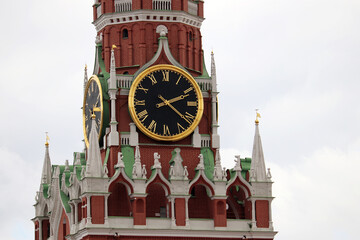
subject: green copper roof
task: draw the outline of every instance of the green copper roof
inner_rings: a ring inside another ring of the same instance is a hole
[[[122,146],[121,149],[121,151],[123,155],[123,161],[125,165],[125,172],[128,177],[132,179],[132,171],[135,160],[134,157],[134,148],[129,146]]]
[[[207,147],[205,148],[201,148],[201,154],[202,154],[204,158],[205,174],[209,180],[213,180],[214,164],[214,154],[211,148]]]

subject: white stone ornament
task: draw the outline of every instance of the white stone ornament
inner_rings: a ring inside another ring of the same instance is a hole
[[[154,154],[154,164],[153,168],[161,168],[161,164],[159,160],[160,159],[160,155],[156,152]]]
[[[235,158],[237,159],[234,160],[236,164],[235,165],[234,170],[237,171],[241,171],[242,170],[241,165],[240,155],[236,155]]]
[[[267,175],[268,180],[271,180],[272,176],[270,170],[270,168],[268,168]]]
[[[142,168],[142,178],[145,179],[146,179],[147,172],[145,163]]]
[[[121,168],[125,168],[125,166],[123,160],[123,156],[122,152],[119,152],[118,155],[118,161],[116,165],[115,164],[115,169]]]
[[[196,170],[204,170],[205,169],[204,164],[203,155],[201,154],[198,155],[199,160],[199,164],[197,165]]]
[[[187,168],[187,166],[184,166],[184,171],[183,176],[184,174],[184,180],[188,180],[188,176],[189,174]]]

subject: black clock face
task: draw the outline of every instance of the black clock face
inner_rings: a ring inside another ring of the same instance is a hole
[[[85,141],[88,147],[89,141],[89,135],[91,130],[92,124],[92,117],[94,113],[96,128],[100,138],[102,122],[102,115],[103,109],[101,85],[99,80],[96,76],[92,76],[89,80],[86,86],[84,96],[83,115],[83,119],[84,133]]]
[[[135,79],[129,93],[129,108],[133,119],[139,129],[149,136],[157,140],[170,141],[174,141],[179,140],[189,135],[195,128],[198,124],[201,118],[203,110],[203,98],[199,87],[195,80],[186,72],[179,68],[169,65],[157,65],[146,70]]]

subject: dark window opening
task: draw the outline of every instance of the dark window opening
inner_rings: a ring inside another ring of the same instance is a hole
[[[128,30],[126,29],[124,29],[122,33],[122,37],[123,39],[127,39],[128,37]]]

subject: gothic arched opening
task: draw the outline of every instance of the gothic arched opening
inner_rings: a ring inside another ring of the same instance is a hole
[[[246,200],[246,195],[243,189],[239,186],[233,186],[228,189],[228,197],[226,202],[227,204],[227,218],[230,219],[251,219],[250,212],[251,204],[250,202]]]
[[[110,186],[109,190],[111,193],[108,199],[108,215],[111,216],[130,216],[131,208],[129,194],[125,185],[121,183],[115,183]]]
[[[211,209],[211,200],[208,194],[206,187],[202,185],[197,185],[191,188],[191,196],[189,200],[188,201],[188,206],[189,218],[212,218]]]
[[[165,191],[162,185],[160,184],[154,183],[156,184],[152,184],[147,188],[146,207],[146,217],[160,217],[164,218],[168,217],[167,210],[168,203]]]

